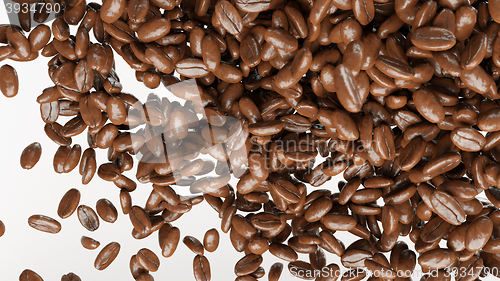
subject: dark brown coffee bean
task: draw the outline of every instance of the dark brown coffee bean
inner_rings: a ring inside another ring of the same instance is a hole
[[[84,151],[84,152],[82,156],[82,159],[80,163],[79,171],[82,176],[82,184],[87,184],[90,182],[94,175],[97,169],[97,165],[95,157],[95,153],[94,149],[90,148],[89,148]]]
[[[0,237],[4,235],[5,233],[5,225],[0,219]]]
[[[156,254],[150,250],[145,248],[139,250],[136,256],[139,263],[143,268],[147,270],[152,272],[156,272],[158,269],[160,265],[160,261]]]
[[[128,191],[125,189],[121,189],[120,194],[120,204],[122,211],[124,214],[128,214],[130,212],[132,205],[132,200],[129,191]]]
[[[321,220],[322,223],[328,228],[332,230],[339,231],[349,231],[353,229],[356,225],[357,224],[354,218],[348,215],[340,214],[330,214],[332,213],[325,215]]]
[[[34,167],[40,158],[41,156],[42,149],[40,143],[36,142],[34,142],[26,147],[23,151],[21,155],[20,162],[22,168],[25,169],[30,169]]]
[[[456,253],[453,250],[437,248],[424,253],[418,258],[418,262],[422,267],[431,269],[441,269],[451,265],[456,261],[458,257]]]
[[[293,262],[297,260],[298,259],[298,255],[297,254],[290,246],[278,243],[272,243],[269,247],[269,252],[275,256],[279,258],[289,262]]]
[[[119,253],[121,247],[119,243],[115,242],[111,242],[103,248],[97,256],[94,263],[94,267],[98,270],[103,270],[107,268],[116,258]]]
[[[278,262],[276,263],[275,263],[270,267],[268,277],[269,281],[278,281],[280,277],[283,270],[283,264]]]
[[[465,245],[466,249],[473,252],[483,248],[486,244],[490,238],[491,234],[493,230],[493,224],[488,217],[480,217],[476,219],[467,227],[465,239]]]
[[[100,242],[89,237],[83,236],[81,238],[81,243],[84,248],[91,250],[93,250],[99,247],[100,246]]]
[[[205,248],[208,252],[213,252],[218,248],[219,242],[219,235],[218,231],[214,228],[209,230],[205,233],[205,235],[203,240],[203,244]]]
[[[132,206],[130,212],[129,216],[135,230],[139,232],[139,233],[146,234],[150,232],[152,226],[151,221],[148,215],[145,210],[138,206]]]
[[[223,27],[230,33],[234,35],[238,34],[242,31],[243,27],[243,21],[237,10],[230,2],[224,1],[218,1],[215,7],[215,13],[214,15],[218,20]]]
[[[444,220],[451,224],[455,225],[459,225],[465,221],[465,215],[464,211],[460,206],[456,200],[448,194],[442,191],[434,191],[430,198],[432,206],[438,215]]]
[[[183,240],[183,243],[194,253],[198,255],[203,256],[204,254],[204,248],[200,241],[196,238],[191,236],[185,236]]]
[[[28,218],[28,223],[31,227],[40,231],[46,232],[49,233],[54,234],[58,233],[61,229],[62,227],[60,223],[54,219],[51,218],[47,216],[41,215],[33,215]]]
[[[99,219],[97,215],[93,209],[85,205],[80,205],[77,210],[77,212],[78,218],[83,227],[92,232],[98,229],[99,227]]]
[[[452,142],[459,148],[464,151],[471,151],[471,152],[480,150],[484,147],[486,143],[486,139],[481,133],[476,130],[472,128],[456,128],[452,131],[451,138]]]
[[[66,274],[61,277],[61,281],[81,281],[81,278],[77,275],[75,273],[69,272],[71,273]]]
[[[436,51],[440,51],[447,50],[451,48],[455,45],[456,39],[454,34],[448,30],[443,28],[433,27],[421,27],[416,29],[412,35],[411,40],[414,45],[420,48],[425,50]]]
[[[160,247],[162,251],[162,255],[165,257],[169,257],[172,256],[177,248],[179,240],[180,240],[180,232],[178,228],[176,227],[172,227],[170,224],[166,223],[160,228],[159,233],[159,241]]]
[[[35,272],[29,269],[25,269],[20,275],[19,277],[19,281],[43,281],[42,277]]]
[[[78,190],[74,188],[67,191],[61,200],[59,204],[58,210],[57,212],[59,216],[63,219],[70,217],[75,211],[79,205],[80,198],[81,196],[79,190]]]
[[[154,18],[150,19],[143,24],[141,26],[137,32],[137,36],[141,42],[151,42],[156,40],[168,34],[171,28],[171,24],[169,20],[165,18]]]
[[[211,280],[211,271],[209,262],[207,258],[203,256],[198,255],[194,258],[193,263],[193,270],[194,276],[196,281],[207,281]]]
[[[259,267],[263,260],[262,256],[253,254],[248,254],[237,262],[235,266],[235,274],[238,276],[242,276],[250,274],[257,270],[258,266]]]
[[[19,89],[19,85],[18,76],[16,70],[11,66],[6,64],[0,67],[0,74],[3,78],[0,82],[0,90],[4,96],[9,98],[13,97],[17,95]]]
[[[103,220],[110,223],[114,223],[117,219],[118,215],[118,213],[115,207],[112,203],[112,202],[106,199],[101,199],[97,201],[96,206],[96,210],[99,216]]]

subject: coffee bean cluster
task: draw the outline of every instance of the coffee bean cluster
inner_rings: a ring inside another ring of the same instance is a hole
[[[47,136],[60,146],[53,159],[54,171],[67,174],[77,168],[85,185],[96,175],[120,188],[121,210],[130,218],[133,236],[139,240],[157,232],[162,256],[171,257],[180,241],[180,230],[172,223],[204,200],[220,215],[222,232],[228,233],[235,250],[246,255],[235,263],[236,281],[251,281],[264,277],[266,270],[260,266],[266,251],[287,263],[290,272],[310,272],[301,277],[312,280],[363,280],[369,271],[383,273],[367,280],[408,280],[418,261],[424,272],[438,271],[436,276],[424,275],[423,280],[445,280],[452,269],[466,270],[467,276],[457,280],[475,280],[492,274],[500,278],[500,114],[498,83],[500,72],[500,1],[445,0],[437,1],[401,0],[221,0],[104,0],[102,4],[80,0],[44,0],[48,3],[60,3],[65,9],[50,25],[41,24],[31,30],[31,18],[42,24],[49,15],[41,10],[32,15],[19,14],[20,26],[0,25],[0,60],[33,61],[40,55],[51,58],[47,71],[55,86],[44,89],[37,99]],[[84,228],[93,231],[99,228],[99,221],[116,222],[118,211],[108,199],[98,200],[95,209],[80,203],[80,192],[72,188],[62,199],[57,213],[63,220],[75,212]],[[114,61],[121,58],[135,71],[137,80],[152,89],[162,86],[186,103],[171,102],[167,96],[150,95],[144,103],[123,90]],[[211,280],[210,263],[203,253],[217,250],[220,234],[214,229],[209,230],[202,241],[187,235],[182,241],[195,255],[193,269],[196,281]],[[161,262],[150,249],[142,249],[130,259],[130,269],[135,280],[150,281]],[[6,64],[0,68],[0,89],[6,97],[13,97],[20,91],[16,69]],[[112,241],[101,250],[95,261],[95,269],[104,270],[120,252],[120,244]],[[33,228],[50,233],[60,232],[61,223],[44,215],[32,215],[27,221]],[[343,267],[351,268],[355,275],[314,276],[314,270],[340,271],[338,264],[326,264],[326,252],[339,256]],[[21,167],[32,169],[41,156],[41,145],[34,142],[21,153]],[[132,204],[131,194],[136,188],[138,183],[152,183],[152,191],[145,207]],[[278,281],[284,266],[278,262],[269,269],[269,280]],[[336,232],[348,232],[360,239],[346,247]],[[97,164],[94,149],[108,149],[108,163]],[[72,143],[72,137],[83,133],[88,135],[88,149]],[[99,248],[100,243],[85,235],[80,242],[87,249]],[[195,197],[179,196],[172,186],[188,186]],[[43,280],[28,269],[20,275],[20,280]],[[135,180],[121,174],[134,168],[133,155],[138,157]],[[332,187],[329,179],[342,173],[345,180]],[[398,238],[407,235],[414,244],[415,252]],[[196,158],[200,155],[211,155],[217,163]],[[63,280],[81,280],[73,273],[63,276]],[[298,253],[309,254],[309,262],[298,260]],[[232,175],[240,180],[234,188],[228,183]],[[79,26],[74,36],[69,26]],[[324,187],[308,193],[308,187]],[[214,170],[217,177],[204,176]],[[72,117],[62,125],[62,117]],[[318,155],[326,159],[317,164]],[[0,221],[0,236],[5,230]],[[445,239],[446,249],[439,245]]]

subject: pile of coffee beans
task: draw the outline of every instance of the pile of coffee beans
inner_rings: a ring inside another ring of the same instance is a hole
[[[290,273],[306,280],[409,280],[418,262],[425,274],[421,280],[450,280],[452,271],[467,272],[454,280],[477,280],[500,275],[500,113],[498,84],[500,69],[500,1],[443,0],[439,1],[399,0],[233,0],[104,0],[102,4],[80,0],[41,0],[64,8],[49,28],[47,11],[19,15],[20,26],[0,24],[0,60],[33,61],[40,55],[49,57],[48,74],[55,85],[42,90],[37,99],[47,136],[60,146],[53,159],[55,173],[69,173],[78,167],[82,184],[88,184],[95,175],[118,186],[122,213],[128,215],[136,240],[157,232],[162,257],[169,258],[180,242],[180,231],[173,222],[205,200],[220,216],[222,232],[228,233],[235,250],[245,254],[233,268],[237,281],[251,281],[264,277],[263,255],[266,251],[287,263]],[[80,203],[80,191],[71,188],[62,199],[57,212],[62,220],[76,212],[83,227],[92,232],[99,228],[99,220],[114,223],[119,212],[108,199],[99,200],[94,208]],[[188,235],[181,240],[194,253],[193,270],[196,281],[211,280],[210,263],[203,253],[217,250],[220,233],[211,228],[202,241]],[[171,101],[167,95],[150,94],[145,102],[123,89],[114,61],[122,58],[135,71],[137,80],[153,90],[161,86],[186,103]],[[157,254],[144,248],[130,259],[130,271],[137,281],[155,280],[151,274],[161,266]],[[6,97],[15,97],[20,89],[16,70],[7,64],[0,67],[0,89]],[[31,228],[50,233],[59,233],[61,223],[40,213],[27,219]],[[121,245],[114,241],[102,248],[93,265],[103,271],[118,256]],[[31,169],[41,157],[41,145],[34,142],[23,151],[20,162],[23,169]],[[138,184],[153,184],[146,206],[133,205],[131,194]],[[341,265],[352,270],[340,277],[338,264],[326,264],[326,252],[339,256]],[[268,271],[269,281],[279,280],[284,264],[275,263]],[[81,242],[86,249],[97,249],[101,243],[83,235]],[[97,163],[95,149],[107,149],[109,163]],[[337,233],[348,232],[360,239],[346,246]],[[87,134],[87,149],[72,143],[72,136]],[[25,270],[19,280],[43,280],[33,271]],[[133,155],[136,159],[136,180],[122,174],[134,167]],[[345,180],[333,186],[328,180],[341,173]],[[187,187],[194,196],[180,196],[177,187]],[[415,251],[398,238],[409,235]],[[309,262],[298,260],[298,253],[309,254]],[[81,280],[71,272],[61,280]],[[240,179],[235,187],[228,184],[232,176]],[[217,163],[198,157],[209,154]],[[316,274],[323,271],[334,273],[326,276]],[[31,29],[31,19],[40,24]],[[5,228],[0,221],[0,237]]]

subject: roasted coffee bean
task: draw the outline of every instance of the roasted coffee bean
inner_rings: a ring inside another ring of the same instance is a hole
[[[151,221],[148,215],[145,210],[138,206],[132,206],[130,212],[129,216],[135,230],[140,233],[145,234],[149,233],[151,229],[152,226]]]
[[[180,239],[180,232],[178,228],[176,227],[172,227],[170,224],[166,223],[160,228],[159,233],[159,241],[160,247],[162,251],[162,255],[165,257],[169,257],[174,254],[175,250],[177,249],[178,243]]]
[[[465,246],[467,250],[473,252],[483,248],[485,246],[489,239],[493,230],[493,224],[488,217],[480,217],[476,219],[467,227],[465,239]]]
[[[434,191],[430,198],[432,206],[436,212],[441,218],[449,223],[454,225],[458,225],[464,222],[466,217],[464,210],[460,206],[456,200],[448,194],[442,191]]]
[[[131,273],[134,278],[139,278],[139,276],[146,274],[148,274],[148,271],[141,266],[138,261],[136,255],[131,256],[131,257],[129,265]]]
[[[81,278],[77,275],[75,273],[69,272],[71,273],[66,274],[61,277],[61,281],[81,281]]]
[[[93,209],[85,205],[79,205],[77,211],[78,218],[83,227],[92,232],[98,229],[99,227],[99,219],[97,215]]]
[[[5,233],[5,225],[0,219],[0,237],[4,235]]]
[[[196,281],[207,281],[211,280],[211,271],[209,262],[207,258],[203,256],[198,255],[194,258],[193,263],[193,268],[194,276]]]
[[[61,229],[62,227],[60,223],[54,219],[50,217],[42,215],[33,215],[28,218],[28,223],[31,227],[40,231],[41,231],[53,234],[58,233]]]
[[[456,128],[452,131],[451,138],[452,142],[459,148],[464,151],[478,151],[482,149],[486,144],[486,140],[484,136],[479,132],[474,129],[470,128]]]
[[[433,269],[441,269],[451,265],[458,259],[458,254],[451,250],[438,248],[426,252],[420,255],[418,259],[418,263],[424,268]]]
[[[75,211],[79,205],[80,198],[81,196],[79,190],[78,190],[74,188],[67,191],[61,200],[59,204],[58,210],[57,212],[59,216],[63,219],[70,217]]]
[[[20,162],[22,168],[25,169],[30,169],[34,167],[39,160],[41,156],[42,149],[40,143],[36,142],[34,142],[26,147],[23,151],[21,155]]]
[[[421,27],[416,29],[412,35],[411,40],[414,45],[424,50],[436,51],[440,51],[447,50],[451,48],[455,45],[456,39],[454,34],[448,30],[444,28],[434,27]]]
[[[314,270],[312,266],[308,263],[303,261],[296,261],[288,264],[288,268],[291,274],[293,275],[294,272],[301,272],[304,274],[304,278],[306,276],[314,276]]]
[[[290,246],[282,244],[276,243],[272,243],[269,247],[269,252],[275,256],[279,258],[289,262],[293,262],[297,260],[298,259],[298,255],[297,254]]]
[[[82,176],[82,184],[87,184],[90,182],[94,175],[97,169],[97,165],[95,157],[95,151],[91,148],[87,148],[84,152],[82,156],[82,159],[80,163],[79,171]]]
[[[89,237],[83,236],[81,238],[81,243],[84,248],[91,250],[93,250],[99,247],[100,246],[100,242]]]
[[[238,34],[242,31],[243,27],[243,21],[240,15],[237,10],[230,2],[224,1],[218,1],[215,7],[215,13],[214,15],[223,27],[230,33],[234,35]]]
[[[6,64],[0,67],[0,76],[2,76],[2,80],[0,82],[0,90],[4,96],[10,98],[16,96],[18,92],[19,88],[19,84],[18,75],[15,69],[11,66]]]
[[[283,270],[283,264],[278,262],[272,265],[269,270],[268,277],[269,281],[278,281],[280,277]]]
[[[373,257],[373,254],[367,251],[359,249],[355,249],[347,251],[341,256],[341,261],[344,266],[348,268],[354,268],[360,266],[364,266],[364,261]]]
[[[204,254],[204,248],[200,241],[194,237],[190,236],[185,236],[183,240],[183,243],[194,253],[198,255],[203,256]]]
[[[259,267],[263,260],[262,256],[253,254],[248,254],[237,262],[235,266],[235,274],[238,276],[242,276],[253,273]]]
[[[115,242],[111,242],[103,248],[97,256],[94,263],[94,267],[98,270],[103,270],[107,268],[116,258],[120,251],[121,247],[119,243]]]
[[[152,42],[161,38],[169,33],[171,27],[171,23],[168,19],[159,17],[161,18],[153,18],[147,21],[143,24],[141,26],[137,32],[137,38],[143,42]]]
[[[159,258],[151,250],[144,248],[140,250],[139,250],[136,256],[139,263],[143,268],[147,270],[152,272],[156,272],[159,268],[160,262]]]
[[[203,241],[203,244],[205,248],[208,252],[213,252],[218,248],[219,242],[219,234],[217,230],[213,228],[213,229],[208,230],[205,234]]]
[[[102,5],[100,12],[100,16],[102,20],[103,21],[107,23],[112,23],[118,19],[123,13],[126,7],[126,1],[114,0],[112,1],[108,1]]]
[[[112,202],[106,199],[101,199],[97,201],[96,206],[96,210],[99,216],[103,220],[110,223],[114,223],[117,219],[118,215],[118,213],[115,207],[112,203]]]
[[[25,269],[20,275],[19,277],[19,281],[43,281],[42,277],[35,272],[29,269]]]

